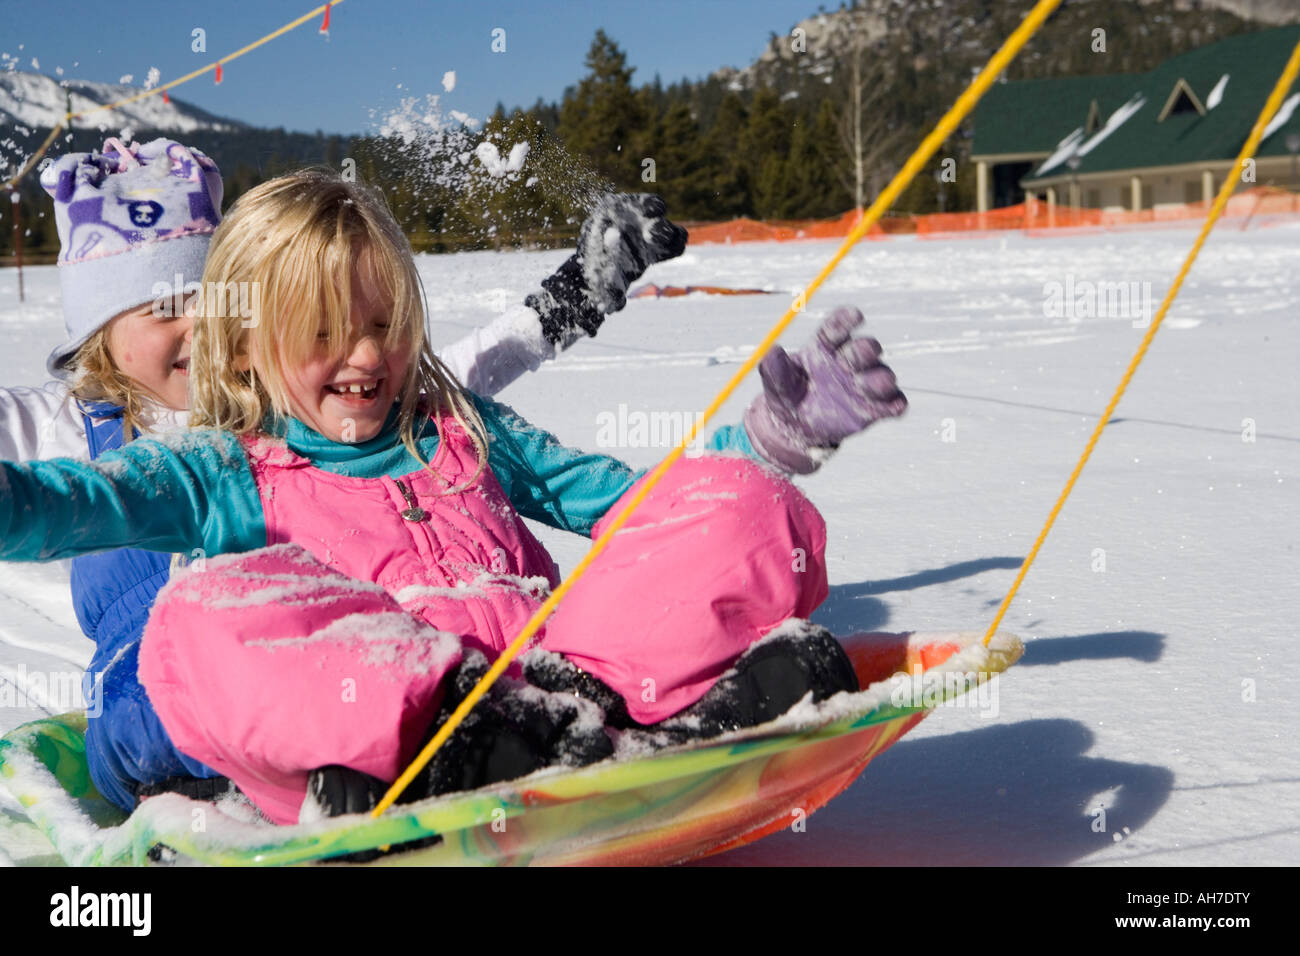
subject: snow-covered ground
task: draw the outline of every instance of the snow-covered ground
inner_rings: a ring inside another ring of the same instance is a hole
[[[1282,864],[1300,861],[1300,761],[1292,696],[1300,682],[1293,632],[1300,613],[1295,553],[1300,501],[1300,222],[1242,230],[1228,222],[1211,238],[1002,625],[1028,641],[1026,657],[999,680],[997,709],[943,708],[875,762],[852,788],[805,824],[714,860],[719,864]],[[1149,284],[1154,311],[1195,235],[1185,228],[1095,235],[865,242],[850,255],[785,338],[801,343],[828,307],[845,302],[861,307],[912,403],[909,413],[849,442],[821,473],[800,483],[829,521],[831,595],[815,617],[835,630],[980,630],[989,623],[1142,335],[1131,314],[1096,317],[1059,307],[1061,291],[1099,282]],[[609,420],[641,412],[698,413],[835,246],[831,242],[696,247],[646,277],[657,283],[771,288],[773,296],[635,300],[591,341],[510,388],[502,398],[568,443],[595,449]],[[0,681],[82,667],[91,656],[70,609],[61,567],[0,565]],[[520,298],[565,257],[559,252],[422,257],[436,341],[449,341]],[[39,384],[45,355],[60,336],[57,279],[51,267],[27,271],[28,303],[19,306],[13,270],[0,271],[0,384]],[[566,568],[584,552],[585,540],[540,528],[540,536]],[[0,731],[45,713],[40,701],[0,708]],[[639,466],[654,464],[665,448],[603,447]],[[723,411],[734,422],[759,386],[754,378]],[[39,862],[40,847],[10,846],[13,860]]]

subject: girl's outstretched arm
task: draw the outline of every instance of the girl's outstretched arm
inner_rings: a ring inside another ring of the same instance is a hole
[[[557,438],[530,423],[508,406],[473,395],[474,402],[487,430],[489,445],[489,465],[515,509],[522,515],[554,527],[587,535],[600,518],[641,475],[623,462],[610,456],[589,453],[562,445]]]
[[[758,455],[790,474],[808,474],[818,469],[843,440],[862,431],[878,420],[903,415],[909,403],[898,387],[893,371],[879,359],[883,348],[875,338],[854,336],[853,331],[865,321],[861,312],[851,307],[840,307],[824,320],[811,343],[792,354],[775,345],[761,360],[759,369],[765,391],[748,407],[744,419],[745,434]]]
[[[902,414],[907,409],[907,398],[898,390],[893,372],[880,361],[881,345],[874,339],[853,337],[853,330],[864,321],[859,311],[842,307],[825,320],[812,343],[792,356],[776,346],[759,365],[765,391],[748,408],[743,424],[721,427],[710,439],[708,451],[740,453],[773,466],[788,474],[807,474],[817,469],[842,441],[880,419]],[[636,472],[618,459],[565,447],[553,435],[536,428],[506,406],[474,396],[489,436],[489,464],[519,513],[552,526],[589,535],[594,525],[644,472]]]
[[[532,308],[522,304],[508,310],[488,325],[474,330],[438,351],[438,357],[468,390],[486,396],[495,395],[524,374],[534,371],[557,355],[556,345],[545,337],[540,319]]]
[[[612,194],[601,198],[581,227],[577,251],[525,299],[525,305],[510,309],[484,328],[477,329],[439,351],[439,357],[468,389],[482,396],[493,396],[524,374],[533,371],[585,336],[595,336],[605,317],[623,308],[630,283],[641,276],[648,266],[680,255],[686,246],[687,232],[667,220],[664,200],[650,194]]]
[[[260,547],[266,543],[265,525],[258,493],[244,453],[233,436],[213,431],[200,431],[154,440],[137,440],[92,462],[58,459],[18,465],[0,461],[0,558],[8,560],[50,560],[124,547],[191,554],[196,548],[209,555]]]
[[[565,446],[553,435],[533,425],[504,404],[473,395],[476,406],[487,429],[489,441],[489,465],[518,513],[554,527],[590,536],[593,526],[647,470],[635,470],[615,457],[587,452]],[[765,462],[750,442],[743,425],[720,427],[706,446],[709,452],[737,453]]]

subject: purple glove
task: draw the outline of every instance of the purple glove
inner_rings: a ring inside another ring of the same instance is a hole
[[[814,341],[793,355],[776,345],[762,358],[759,368],[765,392],[748,407],[743,421],[751,443],[763,458],[792,474],[813,473],[843,439],[863,430],[880,418],[899,416],[907,407],[906,397],[898,390],[892,369],[880,362],[881,344],[874,338],[852,338],[852,331],[865,320],[856,308],[839,307],[823,322]]]

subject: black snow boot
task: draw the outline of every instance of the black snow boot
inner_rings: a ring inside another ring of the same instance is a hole
[[[631,743],[656,747],[675,745],[763,723],[782,715],[810,692],[815,703],[842,691],[853,692],[860,690],[855,671],[842,646],[827,629],[806,621],[792,621],[779,631],[750,647],[698,703],[657,724],[641,725],[628,715],[624,699],[603,682],[557,654],[536,649],[521,659],[528,683],[599,704],[606,714],[608,727],[628,732]]]
[[[229,778],[222,776],[199,778],[187,776],[174,776],[149,784],[138,784],[136,790],[136,806],[148,798],[166,793],[177,793],[195,800],[214,802],[231,795],[239,795],[242,799],[242,794]],[[147,853],[149,859],[156,863],[173,863],[177,857],[175,851],[166,845],[161,843],[151,846]]]
[[[749,648],[698,702],[654,727],[676,736],[708,737],[764,723],[779,717],[810,693],[815,704],[841,692],[857,692],[860,688],[853,666],[842,646],[826,628],[804,621],[793,621]]]
[[[526,681],[531,685],[554,693],[574,696],[594,703],[604,712],[606,725],[618,729],[626,729],[638,726],[629,715],[623,698],[602,681],[578,667],[561,655],[537,647],[520,658]]]
[[[332,765],[315,770],[309,775],[307,796],[304,806],[304,819],[313,816],[330,817],[352,814],[366,813],[374,809],[391,785],[380,779],[344,766]],[[374,849],[354,852],[331,857],[330,862],[369,863],[385,855],[433,846],[441,842],[442,836],[436,835],[392,846],[388,850]],[[408,787],[397,800],[399,804],[413,802],[421,798],[422,794]]]
[[[589,702],[502,677],[474,707],[412,785],[428,796],[473,789],[523,776],[550,765],[583,766],[612,756],[613,745],[604,731],[604,714]],[[430,732],[431,738],[488,670],[488,663],[481,653],[469,653],[453,677],[440,712]]]
[[[196,800],[207,801],[215,801],[231,793],[238,793],[237,789],[230,779],[223,776],[200,778],[185,776],[175,776],[150,784],[139,784],[136,791],[137,804],[146,798],[164,793],[177,793]]]
[[[407,803],[446,793],[468,790],[520,777],[549,765],[583,766],[611,756],[614,748],[604,730],[603,714],[593,704],[564,694],[555,694],[502,677],[475,706],[396,802]],[[323,817],[370,811],[390,786],[384,781],[345,767],[330,766],[312,772],[309,784],[309,798]],[[426,745],[488,670],[485,656],[471,651],[450,678],[443,703],[425,739]]]
[[[387,791],[390,785],[380,779],[345,766],[332,765],[313,770],[309,776],[307,800],[314,806],[317,816],[329,817],[370,812]],[[397,802],[411,802],[408,793],[403,793]]]

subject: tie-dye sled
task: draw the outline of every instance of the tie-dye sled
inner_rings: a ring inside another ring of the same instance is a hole
[[[129,817],[94,791],[84,760],[84,714],[68,714],[23,725],[0,740],[0,779],[64,862],[75,865],[146,864],[153,858],[228,865],[271,865],[324,861],[334,856],[441,835],[434,846],[378,857],[379,865],[502,864],[569,865],[671,864],[732,849],[787,827],[842,792],[873,759],[944,701],[976,707],[991,688],[986,682],[1015,662],[1023,651],[1020,639],[1000,631],[986,650],[975,632],[934,634],[863,634],[843,639],[865,690],[817,704],[800,704],[777,721],[712,740],[570,770],[554,767],[508,783],[394,808],[378,820],[360,815],[282,827],[253,821],[245,806],[202,803],[169,793],[148,799]],[[170,851],[149,854],[160,843]]]

